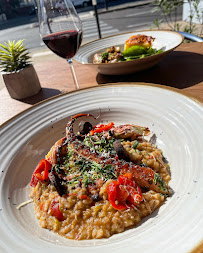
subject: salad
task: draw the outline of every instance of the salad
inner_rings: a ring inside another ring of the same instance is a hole
[[[152,47],[152,43],[156,39],[151,36],[142,35],[138,34],[139,35],[134,35],[132,36],[125,42],[123,51],[121,51],[120,47],[113,46],[109,48],[104,52],[100,53],[96,53],[93,58],[93,63],[112,63],[125,61],[129,61],[142,58],[153,55],[158,54],[163,52],[162,50],[158,50]]]

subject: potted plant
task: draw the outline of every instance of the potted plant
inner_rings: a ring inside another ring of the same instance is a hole
[[[38,93],[41,88],[38,77],[34,68],[30,61],[29,51],[23,44],[23,40],[16,41],[18,42],[13,41],[9,41],[4,44],[0,44],[0,66],[4,82],[11,97],[17,99],[23,99],[29,97]]]

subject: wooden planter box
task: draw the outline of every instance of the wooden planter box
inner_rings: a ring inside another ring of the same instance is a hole
[[[3,79],[9,93],[12,98],[17,99],[23,99],[32,96],[36,94],[41,90],[41,86],[36,72],[32,64],[27,67],[17,72],[9,73],[2,73]]]

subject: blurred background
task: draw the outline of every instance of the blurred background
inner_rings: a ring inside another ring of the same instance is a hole
[[[96,8],[98,13],[99,23],[101,33],[101,37],[104,37],[129,31],[134,31],[148,29],[166,29],[188,31],[202,37],[203,17],[203,1],[199,0],[181,1],[183,0],[97,0]],[[36,12],[37,0],[0,0],[0,43],[9,40],[14,40],[25,39],[24,42],[31,52],[36,52],[40,50],[45,50],[46,48],[39,35],[39,30],[37,16]],[[92,5],[92,0],[72,0],[83,23],[84,33],[83,43],[85,43],[99,38],[98,31],[98,27],[95,16],[95,6]],[[53,0],[55,6],[59,0]]]

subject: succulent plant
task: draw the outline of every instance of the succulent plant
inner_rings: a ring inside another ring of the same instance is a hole
[[[14,39],[14,41],[6,41],[4,45],[0,43],[0,65],[1,71],[6,72],[16,72],[19,70],[23,69],[29,65],[30,65],[30,58],[28,49],[23,45],[23,41],[25,40],[18,40],[16,43]]]

